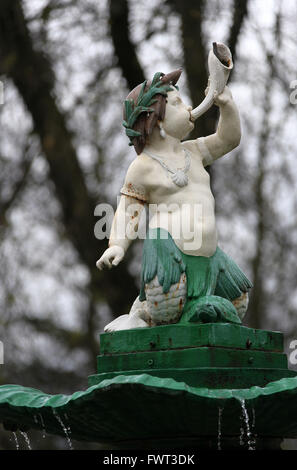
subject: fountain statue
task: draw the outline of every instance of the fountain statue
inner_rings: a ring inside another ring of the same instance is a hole
[[[242,322],[248,306],[248,297],[252,284],[239,267],[218,245],[214,211],[214,200],[206,167],[239,145],[241,136],[239,113],[227,83],[233,64],[231,52],[224,44],[213,43],[208,60],[209,80],[204,101],[195,110],[184,103],[177,84],[182,70],[165,74],[157,72],[151,81],[146,80],[131,91],[124,102],[124,127],[130,142],[137,154],[127,171],[118,206],[112,225],[108,248],[97,262],[98,269],[116,267],[121,261],[139,229],[145,208],[149,208],[149,224],[143,248],[140,292],[129,312],[118,317],[107,325],[101,337],[97,373],[89,377],[89,389],[70,395],[51,395],[16,385],[0,386],[0,419],[8,430],[35,428],[66,436],[69,443],[69,431],[74,439],[103,442],[121,448],[138,447],[142,448],[181,447],[192,445],[204,449],[247,449],[278,448],[283,437],[297,437],[297,373],[288,369],[287,358],[283,351],[283,337],[281,333],[243,327]],[[193,129],[195,121],[214,104],[220,107],[220,116],[216,133],[193,140],[184,140]]]
[[[233,66],[230,52],[227,47],[215,44],[214,51],[210,52],[209,61],[210,77],[207,95],[202,104],[194,110],[184,104],[176,84],[181,74],[181,69],[167,74],[156,73],[152,81],[137,86],[126,98],[124,112],[126,133],[138,155],[129,167],[121,193],[121,198],[113,223],[108,248],[97,263],[99,269],[116,265],[121,261],[135,234],[134,227],[138,226],[145,204],[153,205],[154,211],[150,221],[148,234],[144,243],[140,294],[135,301],[129,314],[121,316],[105,327],[106,332],[192,321],[241,323],[248,304],[248,290],[253,286],[232,259],[217,246],[217,236],[214,209],[214,200],[210,187],[210,178],[205,168],[237,146],[240,142],[241,132],[239,114],[230,91],[225,85],[228,76]],[[220,108],[220,119],[217,132],[204,138],[182,141],[194,127],[194,120],[208,109],[214,101]]]

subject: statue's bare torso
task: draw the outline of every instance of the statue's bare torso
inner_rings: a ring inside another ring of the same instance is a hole
[[[172,180],[171,175],[160,164],[145,153],[141,154],[137,159],[140,172],[145,169],[144,183],[146,188],[147,201],[150,205],[150,228],[161,227],[169,232],[177,245],[183,252],[192,255],[209,257],[215,252],[217,244],[217,236],[215,218],[215,202],[211,191],[209,174],[203,166],[202,157],[195,144],[180,144],[180,151],[168,155],[166,162],[170,168],[178,169],[184,167],[185,157],[184,147],[190,151],[190,167],[187,173],[189,183],[183,187],[177,186]]]

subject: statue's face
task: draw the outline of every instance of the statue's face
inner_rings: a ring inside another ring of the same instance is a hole
[[[181,139],[185,138],[194,127],[194,123],[190,120],[192,107],[187,105],[183,102],[179,92],[175,90],[168,92],[168,94],[165,115],[163,123],[163,127],[166,133],[171,136],[176,138]]]

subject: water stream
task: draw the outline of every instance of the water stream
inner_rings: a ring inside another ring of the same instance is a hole
[[[252,423],[252,429],[254,432],[255,428],[256,422],[255,410],[256,409],[252,408],[252,418],[253,416]]]
[[[44,439],[46,437],[46,433],[45,424],[43,418],[41,414],[37,415],[39,416],[42,427],[42,438]]]
[[[245,442],[244,441],[245,432],[243,426],[241,426],[240,429],[240,436],[239,440],[240,446],[244,446]],[[241,415],[241,421],[243,421],[243,417]]]
[[[34,415],[34,421],[39,428],[41,423],[42,433],[42,438],[44,439],[46,437],[46,433],[44,421],[42,415],[39,413],[38,415]]]
[[[245,399],[240,399],[241,406],[242,412],[242,416],[245,427],[245,433],[243,428],[241,427],[240,441],[240,445],[244,445],[244,435],[246,436],[247,442],[248,450],[256,450],[255,447],[255,441],[252,435],[249,422],[249,417],[245,403]]]
[[[69,424],[67,427],[67,429],[68,435],[71,441],[71,428]],[[65,412],[64,415],[65,420],[69,422],[69,419],[67,414]]]
[[[16,450],[20,450],[20,446],[18,440],[18,438],[16,432],[13,432],[13,434],[16,446]]]
[[[218,431],[217,448],[218,450],[222,450],[221,445],[222,430],[221,432],[222,425],[222,418],[223,408],[219,407],[218,422]]]
[[[31,445],[30,440],[27,433],[22,431],[20,431],[21,435],[23,436],[29,450],[33,450],[32,449]]]
[[[65,435],[68,445],[71,451],[72,449],[73,451],[73,447],[71,439],[69,435],[69,431],[71,432],[69,427],[67,428],[64,423],[62,419],[55,409],[53,408],[52,410],[55,417],[61,426]]]

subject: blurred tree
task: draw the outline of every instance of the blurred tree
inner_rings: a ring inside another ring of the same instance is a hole
[[[93,353],[95,364],[98,348],[94,336],[94,330],[93,319],[95,310],[93,305],[104,291],[104,297],[114,312],[126,309],[136,295],[136,290],[134,280],[127,270],[127,264],[123,263],[118,269],[103,275],[96,269],[95,262],[104,245],[94,238],[94,210],[97,200],[88,192],[82,170],[79,165],[71,134],[67,127],[63,113],[59,108],[54,97],[54,85],[55,77],[49,60],[43,52],[35,49],[33,45],[22,9],[21,2],[5,0],[0,4],[0,39],[1,45],[0,52],[2,72],[11,78],[23,99],[32,117],[34,131],[40,139],[41,146],[50,168],[50,176],[55,185],[56,193],[62,209],[62,214],[65,231],[71,241],[89,270],[91,278],[89,286],[90,292],[90,306],[88,314],[88,333],[86,342]],[[20,186],[26,175],[25,169],[24,174],[16,186],[16,191]],[[6,207],[11,204],[6,201]]]
[[[181,23],[182,45],[184,57],[184,64],[191,100],[194,103],[199,103],[203,101],[208,77],[207,64],[207,51],[202,28],[206,5],[205,0],[189,0],[185,2],[182,0],[166,0],[172,11],[180,15]],[[109,2],[110,8],[110,13],[111,35],[119,65],[130,89],[132,89],[138,84],[144,81],[144,73],[137,58],[136,49],[136,45],[131,42],[129,34],[129,24],[128,20],[129,10],[128,0],[111,1]],[[242,26],[245,18],[248,12],[248,0],[239,0],[233,4],[233,18],[227,43],[229,44],[234,57],[236,56],[236,47]],[[217,109],[213,106],[207,114],[203,115],[194,130],[191,138],[208,135],[214,132],[217,118]],[[167,15],[169,11],[162,9],[162,3],[159,7],[159,14]]]

